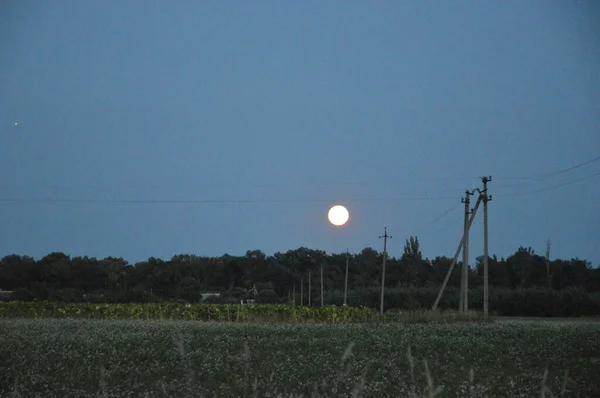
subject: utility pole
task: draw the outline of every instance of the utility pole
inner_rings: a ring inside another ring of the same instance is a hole
[[[457,249],[450,266],[445,278],[443,282],[437,297],[432,307],[432,310],[436,310],[442,295],[444,291],[457,260],[461,250],[464,244],[465,237],[463,233],[463,236]],[[471,215],[469,220],[468,227],[470,229],[480,204],[484,195],[480,194]]]
[[[304,301],[303,303],[303,276],[301,279],[301,292],[300,297],[301,295],[300,305],[303,305]]]
[[[321,264],[320,272],[321,280],[320,279],[321,285],[321,307],[324,306],[324,294],[323,277],[323,264]]]
[[[488,262],[488,207],[487,203],[492,200],[491,195],[488,195],[487,187],[487,183],[492,181],[492,177],[491,176],[487,177],[482,177],[483,189],[482,195],[483,195],[484,238],[484,300],[483,304],[484,318],[487,321],[489,317],[489,288],[488,281],[489,283]]]
[[[293,303],[295,306],[296,302],[296,285],[294,280],[293,287]]]
[[[349,258],[349,249],[347,249],[346,258],[345,280],[344,295],[344,305],[348,304],[347,303],[347,296],[348,278]]]
[[[545,264],[546,266],[547,281],[548,287],[551,288],[552,286],[552,277],[550,260],[551,242],[548,238],[546,248]]]
[[[469,240],[469,218],[471,210],[470,209],[470,196],[474,193],[467,190],[465,193],[465,197],[461,201],[465,204],[464,225],[463,263],[461,277],[459,307],[459,312],[468,312],[468,290],[469,254],[469,248],[468,244]]]
[[[385,227],[384,230],[384,235],[378,237],[384,239],[383,257],[382,268],[382,275],[381,290],[380,313],[382,316],[384,309],[384,299],[385,277],[385,270],[387,250],[387,240],[388,238],[392,238],[392,236],[387,235],[387,227]]]
[[[311,271],[309,271],[308,276],[308,306],[311,306],[311,292],[312,294],[311,285]]]

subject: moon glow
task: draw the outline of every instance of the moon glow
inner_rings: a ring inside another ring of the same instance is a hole
[[[330,223],[336,226],[342,226],[348,221],[349,217],[349,213],[347,209],[343,206],[339,205],[335,205],[329,210],[328,215],[328,219]]]

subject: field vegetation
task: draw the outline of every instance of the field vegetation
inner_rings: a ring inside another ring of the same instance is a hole
[[[309,397],[513,397],[600,396],[600,324],[585,319],[600,315],[600,269],[583,260],[552,260],[536,255],[531,248],[520,248],[508,258],[489,257],[490,309],[493,316],[562,317],[578,317],[580,321],[542,322],[507,321],[482,322],[482,257],[469,272],[471,313],[457,314],[460,264],[452,272],[438,311],[430,311],[451,261],[448,257],[423,258],[416,238],[407,239],[402,257],[389,259],[386,276],[385,313],[379,316],[382,254],[370,248],[348,256],[301,248],[268,256],[256,249],[241,256],[204,257],[180,254],[167,261],[153,258],[132,265],[119,258],[99,259],[52,253],[39,260],[13,254],[0,260],[0,287],[11,292],[0,292],[0,327],[0,397]],[[346,260],[349,266],[347,304],[343,305]],[[261,304],[241,305],[239,301],[253,297]],[[323,269],[323,297],[319,285]],[[219,293],[208,300],[204,293]]]
[[[597,396],[600,392],[600,327],[593,323],[522,323],[518,322],[412,324],[393,323],[361,324],[275,324],[141,320],[35,319],[1,319],[0,324],[0,394],[7,397],[114,397],[137,396],[160,397],[277,397],[359,397],[476,397]]]
[[[388,311],[381,315],[372,308],[362,307],[340,306],[313,307],[290,305],[197,304],[157,303],[135,304],[96,304],[76,303],[68,304],[52,302],[0,302],[0,318],[71,318],[125,320],[149,319],[242,322],[299,323],[385,323],[389,322],[410,323],[480,321],[484,318],[481,313],[473,311],[468,312],[419,310],[407,311]]]

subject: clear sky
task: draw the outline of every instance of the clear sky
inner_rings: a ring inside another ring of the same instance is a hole
[[[249,249],[260,249],[268,254],[304,246],[330,252],[357,251],[369,246],[382,251],[383,227],[388,226],[390,255],[399,256],[408,236],[418,235],[425,256],[453,255],[462,233],[463,206],[460,201],[465,190],[481,187],[480,176],[491,174],[489,214],[489,253],[507,257],[523,244],[543,254],[548,237],[553,241],[552,257],[587,259],[600,266],[600,160],[563,173],[556,173],[600,156],[600,1],[251,1],[73,0],[39,1],[3,0],[0,9],[0,255],[14,253],[39,257],[54,251],[99,257],[120,256],[134,262],[153,256],[167,259],[182,252],[203,255],[242,254]],[[335,228],[326,222],[326,211],[337,202],[348,206],[352,218],[344,228]],[[482,253],[482,217],[479,213],[472,230],[471,259]]]

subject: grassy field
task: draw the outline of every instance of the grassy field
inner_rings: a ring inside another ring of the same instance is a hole
[[[462,323],[429,325],[424,324],[326,325],[280,325],[175,321],[123,321],[56,319],[0,320],[0,391],[3,396],[28,397],[122,397],[271,396],[295,397],[318,396],[413,397],[417,396],[462,397],[538,397],[547,388],[546,396],[600,396],[600,325],[596,323],[542,323],[499,322],[487,325]]]

